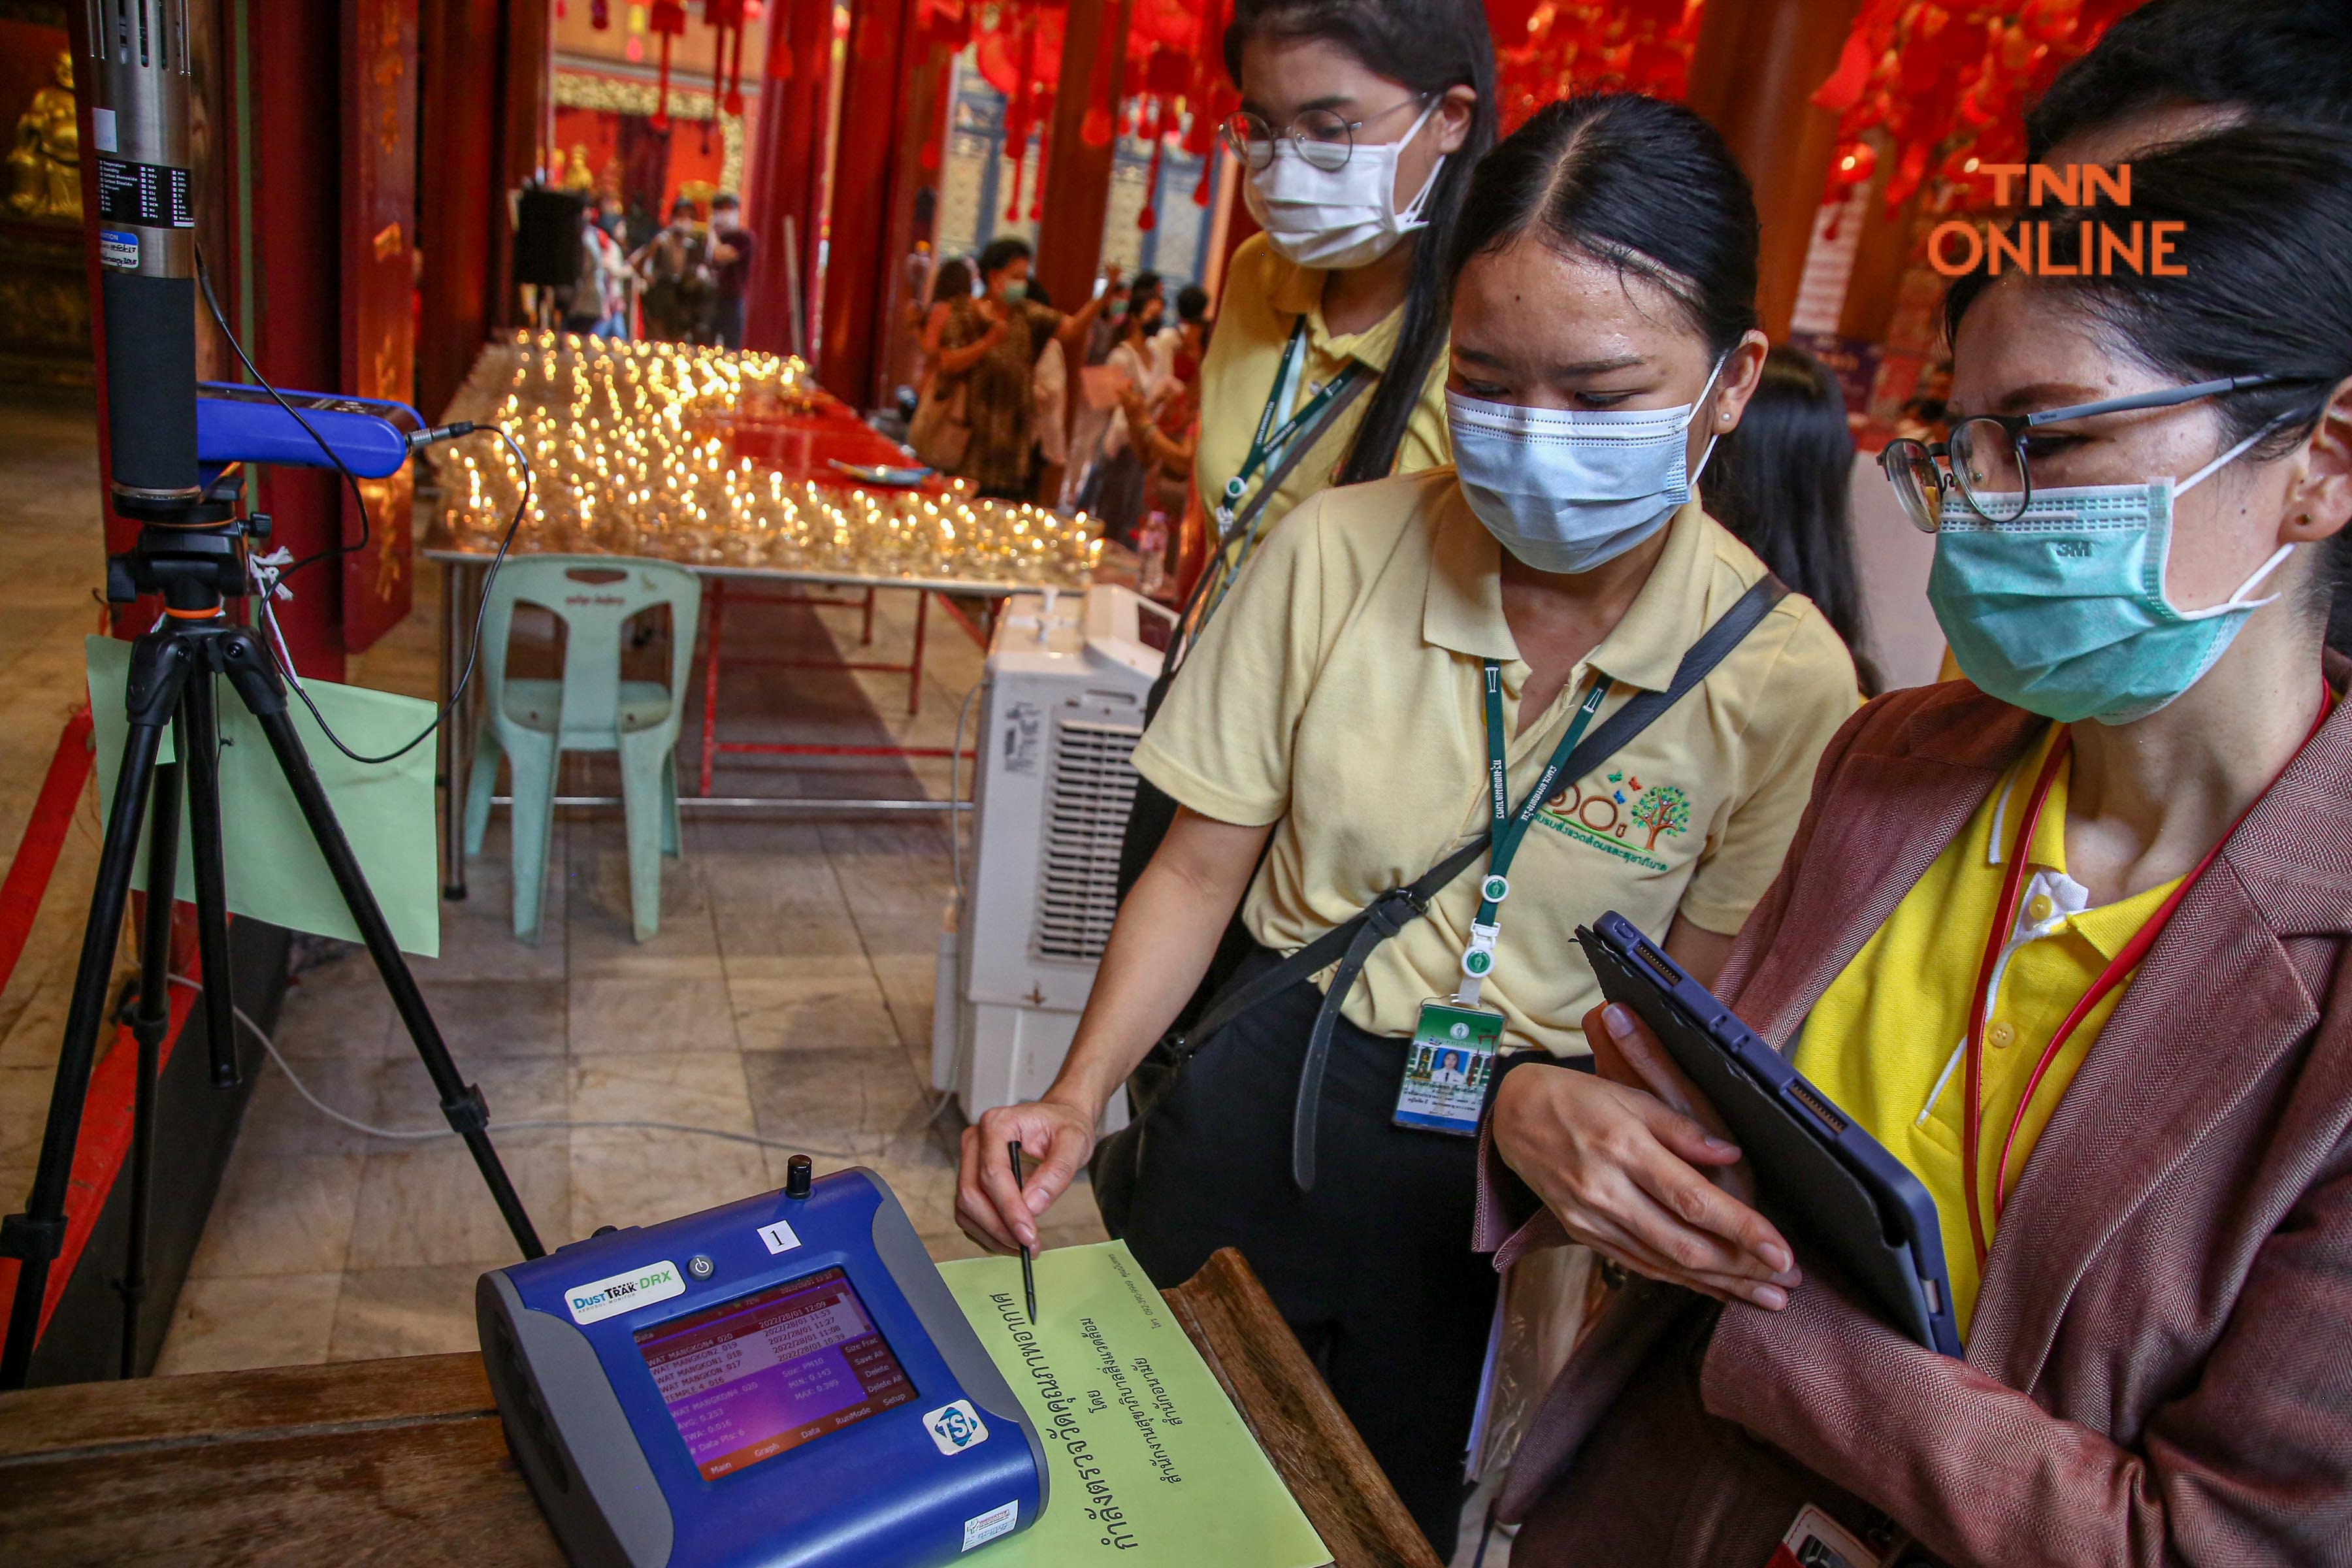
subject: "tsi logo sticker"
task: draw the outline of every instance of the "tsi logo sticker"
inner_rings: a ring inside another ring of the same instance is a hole
[[[986,1440],[989,1432],[969,1402],[961,1400],[925,1415],[923,1421],[941,1454],[951,1455],[964,1451]]]
[[[565,1293],[566,1303],[576,1323],[586,1325],[642,1306],[679,1296],[686,1287],[675,1262],[664,1260],[569,1289]]]

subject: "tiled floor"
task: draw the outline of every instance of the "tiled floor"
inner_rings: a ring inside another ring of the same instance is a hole
[[[823,1170],[860,1163],[889,1182],[937,1257],[972,1251],[952,1223],[956,1110],[939,1108],[928,1083],[934,944],[950,875],[944,819],[753,820],[688,816],[684,858],[667,868],[660,932],[640,944],[629,933],[624,837],[617,818],[580,815],[557,826],[541,945],[527,946],[511,935],[503,820],[469,869],[470,898],[444,907],[442,956],[414,967],[460,1068],[486,1092],[505,1166],[550,1246],[607,1226],[653,1222],[781,1184],[789,1152],[809,1152]],[[473,1347],[472,1289],[480,1271],[517,1257],[467,1152],[453,1138],[394,1142],[344,1128],[305,1103],[274,1066],[264,1071],[157,1369],[164,1373],[394,1355]],[[440,1126],[428,1083],[365,956],[355,953],[300,975],[276,1031],[278,1047],[319,1100],[375,1127],[422,1131]],[[979,649],[934,614],[923,715],[906,719],[904,677],[862,674],[858,721],[920,744],[946,744],[963,693],[979,676]],[[433,675],[429,603],[353,670],[362,683],[422,692]],[[808,777],[819,768],[737,763],[726,788],[845,794],[841,781]],[[873,654],[901,658],[911,635],[911,596],[885,595]],[[530,1121],[671,1122],[782,1142],[788,1150],[646,1127],[507,1128]],[[759,678],[722,710],[729,726],[756,724],[790,698]],[[1080,1189],[1054,1215],[1055,1243],[1101,1238],[1090,1196]],[[826,624],[854,643],[856,612],[826,611]],[[942,770],[923,766],[933,794],[945,795]]]

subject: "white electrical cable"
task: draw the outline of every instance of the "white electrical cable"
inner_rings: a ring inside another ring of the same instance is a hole
[[[859,1160],[871,1156],[708,1127],[643,1120],[581,1121],[535,1119],[490,1123],[490,1131],[537,1130],[638,1130],[677,1132],[843,1160]],[[300,1079],[268,1035],[241,1008],[232,1007],[235,1018],[255,1037],[302,1099],[317,1110],[339,1123],[373,1137],[398,1141],[423,1141],[460,1136],[451,1128],[401,1130],[377,1127],[343,1113],[320,1100]],[[201,993],[204,987],[190,977],[173,973],[169,982]]]

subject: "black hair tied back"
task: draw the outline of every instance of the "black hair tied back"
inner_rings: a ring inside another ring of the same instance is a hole
[[[1374,387],[1336,482],[1349,484],[1386,477],[1394,467],[1396,454],[1449,331],[1451,271],[1444,264],[1474,168],[1495,142],[1496,121],[1494,51],[1482,0],[1237,0],[1223,42],[1229,74],[1239,83],[1243,43],[1260,33],[1285,39],[1320,39],[1339,47],[1370,70],[1432,100],[1454,87],[1467,86],[1476,94],[1468,135],[1440,169],[1422,213],[1426,223],[1417,237],[1399,337],[1388,368]]]
[[[1756,327],[1759,228],[1750,185],[1717,132],[1688,108],[1629,92],[1581,94],[1548,105],[1496,148],[1476,172],[1448,258],[1449,279],[1479,254],[1506,247],[1528,233],[1564,253],[1590,255],[1660,287],[1676,301],[1718,357]]]

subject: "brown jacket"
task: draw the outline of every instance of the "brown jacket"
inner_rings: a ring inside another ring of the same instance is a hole
[[[1879,1542],[1904,1533],[1950,1564],[2352,1563],[2352,1000],[2337,961],[2352,925],[2352,704],[2341,705],[2192,889],[2090,1050],[2022,1172],[1989,1258],[1964,1362],[1916,1348],[1816,1269],[1782,1313],[1709,1306],[1689,1292],[1641,1280],[1616,1291],[1537,1414],[1499,1503],[1502,1519],[1524,1521],[1514,1565],[1761,1568],[1802,1504],[1813,1501]],[[1957,683],[1895,693],[1864,709],[1830,746],[1781,876],[1748,922],[1717,988],[1760,1034],[1786,1051],[1812,1005],[1967,821],[2046,722]],[[1487,1146],[1482,1166],[1478,1244],[1506,1258],[1558,1229],[1543,1214],[1514,1237],[1533,1199]]]

